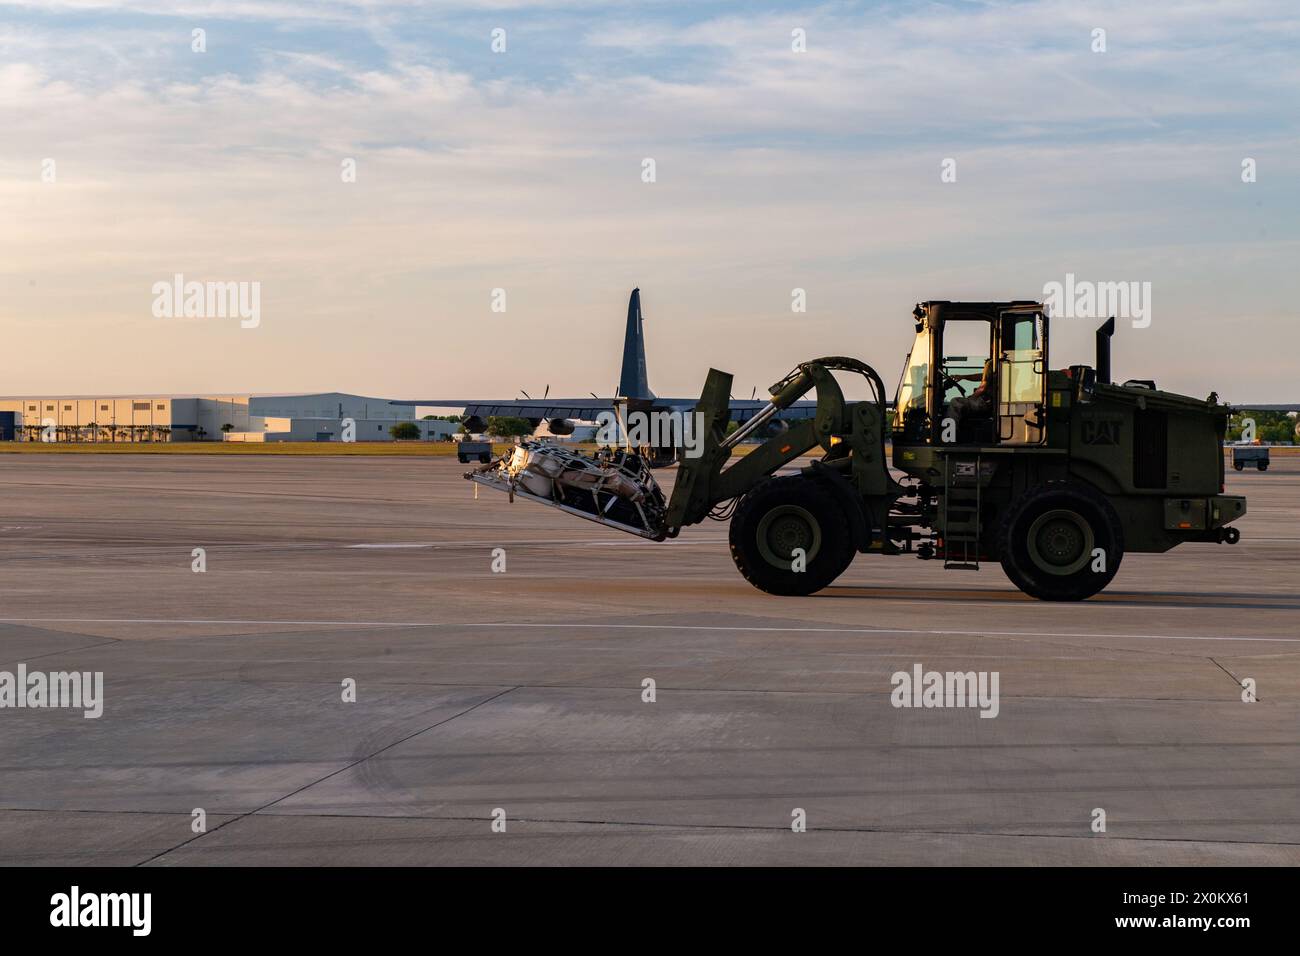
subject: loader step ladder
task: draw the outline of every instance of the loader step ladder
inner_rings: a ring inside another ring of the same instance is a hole
[[[981,497],[982,465],[980,455],[970,456],[945,455],[943,521],[944,569],[979,570],[981,527]],[[973,465],[973,469],[967,484],[965,471]]]

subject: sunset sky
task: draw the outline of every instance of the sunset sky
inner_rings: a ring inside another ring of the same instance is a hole
[[[918,299],[1034,298],[1069,272],[1084,280],[1151,282],[1152,324],[1140,330],[1122,322],[1115,341],[1115,372],[1202,397],[1214,388],[1228,401],[1300,401],[1300,9],[1292,2],[1012,2],[783,4],[508,2],[0,0],[0,320],[7,336],[0,394],[346,391],[395,397],[512,397],[519,391],[608,395],[617,377],[627,292],[642,287],[651,386],[662,395],[697,395],[710,364],[736,373],[737,392],[766,387],[800,360],[831,353],[858,356],[876,366],[892,390],[912,335],[910,309]],[[261,322],[153,317],[151,287],[180,273],[188,279],[261,283]],[[1090,361],[1094,320],[1058,319],[1050,364]],[[806,289],[808,312],[791,313],[791,289]],[[506,289],[507,311],[490,310],[494,288]],[[956,159],[956,182],[940,181],[944,159]],[[1242,182],[1243,159],[1255,160],[1257,182]],[[643,159],[655,159],[656,182],[642,182]],[[506,52],[492,52],[492,30],[505,30]],[[806,53],[791,50],[793,30],[806,31]],[[205,30],[206,52],[193,52],[193,30]],[[356,161],[356,182],[342,181],[346,159]]]

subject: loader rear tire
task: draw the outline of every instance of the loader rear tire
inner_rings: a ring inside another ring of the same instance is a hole
[[[1123,556],[1123,530],[1117,514],[1107,499],[1091,486],[1078,482],[1048,482],[1029,490],[1009,508],[998,531],[998,547],[1003,569],[1012,582],[1023,592],[1043,601],[1080,601],[1103,590],[1115,576]]]
[[[742,499],[730,523],[729,540],[733,560],[743,576],[757,588],[771,594],[794,596],[809,595],[826,587],[848,567],[855,554],[847,517],[832,490],[817,480],[798,476],[770,479],[757,486]],[[795,570],[795,547],[803,550],[803,570]]]

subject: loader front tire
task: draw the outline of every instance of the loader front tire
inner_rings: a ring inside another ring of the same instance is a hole
[[[752,585],[768,593],[789,596],[809,595],[826,587],[848,567],[855,555],[848,520],[833,491],[820,481],[797,475],[766,480],[748,493],[739,504],[731,520],[729,536],[731,555],[739,571]],[[801,561],[795,549],[803,551]]]

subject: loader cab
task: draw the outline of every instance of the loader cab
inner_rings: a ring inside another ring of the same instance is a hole
[[[914,309],[916,336],[899,384],[892,423],[895,446],[946,445],[985,447],[996,445],[1039,445],[1045,440],[1047,321],[1042,306],[1031,301],[992,303],[926,302]]]

